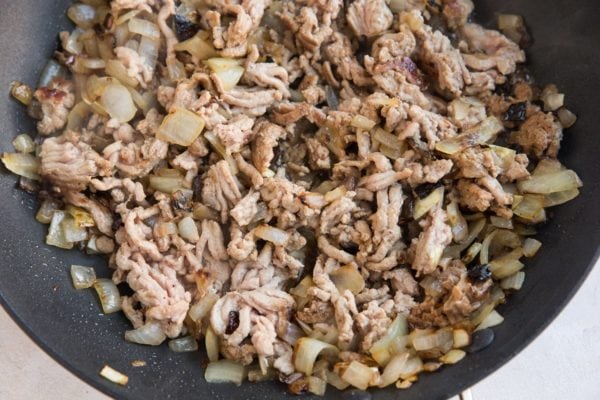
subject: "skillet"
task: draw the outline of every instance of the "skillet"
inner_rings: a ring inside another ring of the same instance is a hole
[[[476,383],[508,361],[536,337],[556,316],[574,294],[597,259],[600,240],[600,188],[597,184],[600,173],[600,158],[597,153],[600,142],[596,137],[600,105],[600,53],[596,45],[600,40],[600,2],[593,0],[476,0],[476,21],[492,27],[495,12],[509,12],[523,15],[535,40],[528,52],[529,67],[539,84],[554,83],[567,95],[567,106],[580,117],[577,123],[566,135],[561,152],[562,162],[577,172],[585,184],[579,199],[552,210],[550,223],[540,229],[539,239],[545,244],[539,254],[528,263],[526,285],[500,309],[506,321],[494,329],[497,337],[490,347],[434,374],[423,374],[416,385],[400,394],[396,389],[376,390],[365,397],[365,393],[347,392],[342,394],[329,387],[325,398],[422,399],[445,399]],[[207,385],[203,378],[202,365],[207,362],[205,355],[196,353],[174,354],[164,345],[156,349],[126,343],[121,335],[130,326],[122,314],[102,315],[93,291],[74,291],[67,271],[72,263],[95,266],[100,277],[110,276],[104,260],[43,245],[46,228],[34,220],[36,200],[16,188],[15,179],[3,167],[0,171],[0,197],[3,208],[0,229],[0,302],[28,335],[48,353],[77,376],[112,397],[132,399],[202,398],[221,399],[268,399],[293,397],[277,382],[241,385]],[[21,107],[8,97],[10,81],[17,79],[34,86],[41,69],[57,44],[57,33],[70,25],[64,16],[70,0],[0,0],[0,149],[10,151],[12,139],[20,132],[34,133],[34,126]],[[130,376],[129,386],[122,388],[100,378],[98,372],[106,363]],[[145,360],[147,367],[131,368],[132,360]]]

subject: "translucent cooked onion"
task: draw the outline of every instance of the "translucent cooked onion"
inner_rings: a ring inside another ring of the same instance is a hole
[[[196,323],[206,317],[210,312],[213,306],[219,298],[218,294],[212,293],[208,293],[198,301],[198,302],[191,306],[188,312],[189,317]]]
[[[453,347],[456,348],[460,348],[468,346],[471,342],[471,337],[467,331],[463,329],[455,329],[453,332]]]
[[[253,233],[257,238],[265,240],[274,244],[278,246],[284,246],[288,243],[290,235],[286,231],[267,225],[262,225],[254,229]]]
[[[53,218],[54,212],[60,209],[60,204],[55,200],[51,199],[47,199],[42,202],[39,208],[35,218],[39,222],[43,224],[50,224]]]
[[[347,265],[337,269],[330,274],[331,279],[340,293],[342,293],[346,290],[350,290],[355,296],[362,291],[365,286],[365,282],[362,276],[355,266],[351,265]]]
[[[521,201],[518,202],[517,206],[513,208],[514,214],[527,221],[533,223],[538,223],[542,222],[546,220],[546,214],[544,209],[545,203],[545,197],[540,195],[535,195],[526,195],[522,197]]]
[[[31,154],[21,153],[4,153],[2,157],[2,161],[7,169],[17,175],[34,180],[41,180],[38,172],[40,165],[40,160]]]
[[[121,298],[117,287],[112,280],[100,278],[94,282],[93,286],[97,293],[104,313],[107,314],[113,313],[121,310]]]
[[[511,275],[521,270],[525,265],[518,260],[523,256],[523,252],[521,248],[517,248],[511,252],[501,257],[495,259],[490,262],[489,265],[490,270],[495,278],[502,279]]]
[[[413,339],[412,344],[413,348],[418,351],[426,351],[434,349],[440,349],[444,352],[449,350],[453,345],[453,338],[452,331],[447,329],[441,329],[429,335],[419,336]]]
[[[156,67],[159,51],[161,43],[160,40],[151,38],[144,36],[140,41],[137,51],[140,56],[144,61],[144,65],[148,68],[148,73],[153,75]]]
[[[337,374],[336,373],[329,370],[325,370],[325,374],[326,382],[334,387],[339,390],[343,390],[349,387],[350,385],[349,383],[345,381]]]
[[[351,385],[361,390],[366,390],[373,379],[377,373],[374,369],[368,366],[357,361],[352,361],[340,377]]]
[[[195,222],[191,217],[187,216],[180,220],[178,224],[178,228],[180,236],[185,239],[193,243],[197,242],[200,238],[199,234],[198,229]]]
[[[383,145],[392,150],[401,154],[405,151],[407,147],[405,142],[401,140],[396,136],[388,132],[381,128],[376,128],[373,134],[373,138],[378,141],[382,145]]]
[[[492,310],[475,330],[476,331],[477,331],[495,326],[499,325],[500,324],[504,321],[504,319],[496,310]]]
[[[441,206],[443,204],[444,194],[444,187],[440,186],[434,190],[426,197],[422,199],[417,199],[414,206],[413,215],[413,219],[417,220],[424,216],[431,210]]]
[[[129,378],[125,375],[107,365],[105,365],[102,369],[99,374],[103,377],[112,382],[123,386],[127,385]]]
[[[52,217],[46,238],[46,244],[57,247],[65,249],[69,249],[73,248],[73,242],[69,242],[65,237],[65,235],[62,224],[63,221],[66,217],[66,213],[64,211],[60,211],[56,210],[52,215]]]
[[[189,53],[193,58],[194,62],[202,61],[211,58],[218,56],[218,52],[214,48],[211,43],[203,38],[201,32],[200,32],[193,37],[185,41],[178,43],[174,47],[175,51],[185,51]]]
[[[245,70],[236,59],[220,58],[211,58],[204,61],[207,65],[220,79],[223,89],[226,91],[233,89],[240,80]]]
[[[504,130],[504,126],[500,120],[493,116],[487,118],[476,126],[457,136],[447,139],[441,141],[436,144],[436,150],[445,154],[452,155],[473,146],[486,144],[494,141],[499,133]]]
[[[326,390],[327,383],[326,381],[315,376],[309,376],[308,378],[307,376],[308,387],[308,391],[318,396],[322,396],[325,394]]]
[[[547,194],[572,190],[580,188],[582,185],[581,181],[576,173],[571,170],[562,170],[557,172],[540,175],[533,175],[530,179],[521,181],[517,184],[518,189],[523,193],[543,194]]]
[[[121,123],[129,122],[135,117],[137,110],[130,93],[126,87],[119,83],[114,82],[106,86],[101,96],[100,104],[102,105],[111,118],[114,118]]]
[[[157,133],[157,138],[166,142],[183,146],[190,146],[198,137],[204,128],[205,123],[203,118],[196,114],[188,110],[181,108],[177,108],[162,121]]]
[[[130,76],[129,75],[125,66],[121,61],[114,59],[106,61],[105,71],[108,75],[117,79],[124,85],[134,88],[139,84],[138,80]]]
[[[452,231],[454,243],[458,243],[466,239],[468,232],[468,225],[465,219],[460,211],[457,201],[453,201],[448,204],[446,211]]]
[[[442,356],[439,360],[445,364],[446,364],[450,365],[455,364],[462,360],[466,355],[466,353],[462,350],[457,349],[453,349],[446,354]]]
[[[376,122],[368,118],[361,115],[355,115],[350,122],[350,125],[356,128],[365,130],[369,130],[373,128],[376,124]]]
[[[551,193],[544,196],[544,207],[551,207],[563,204],[568,202],[574,199],[580,195],[580,191],[577,189],[570,190],[561,192]]]
[[[503,279],[500,283],[500,287],[505,290],[519,290],[521,289],[525,279],[525,272],[520,271],[512,275]]]
[[[408,352],[404,352],[393,357],[388,363],[383,371],[381,375],[381,380],[378,386],[382,388],[390,385],[396,382],[405,371],[404,367],[409,358],[410,354]]]
[[[209,363],[205,372],[205,378],[208,383],[233,383],[237,385],[241,385],[244,379],[246,374],[244,366],[229,360],[225,359]]]
[[[171,350],[175,352],[190,352],[197,351],[199,347],[197,342],[195,338],[191,336],[187,336],[179,338],[168,341],[168,345]]]
[[[17,152],[22,153],[30,153],[34,152],[36,147],[35,144],[30,136],[26,134],[20,134],[12,142],[13,146]]]
[[[65,68],[55,60],[51,58],[48,62],[42,71],[38,83],[38,87],[47,87],[55,78],[62,77],[67,77],[67,72]]]
[[[127,341],[134,343],[145,345],[158,346],[166,339],[166,335],[162,331],[159,324],[156,322],[147,322],[139,328],[132,330],[126,331],[124,336]]]
[[[160,39],[160,31],[158,27],[155,23],[139,18],[134,17],[128,20],[128,28],[131,33],[138,34],[153,39]]]
[[[86,289],[92,287],[96,279],[95,271],[93,268],[84,266],[76,265],[72,265],[70,271],[71,276],[73,285],[78,290],[82,289]]]
[[[303,337],[298,340],[295,347],[294,356],[294,363],[296,370],[310,376],[313,370],[314,364],[318,356],[323,352],[331,354],[336,354],[340,351],[336,347],[330,344],[313,338]]]
[[[405,316],[399,314],[387,330],[385,335],[372,345],[369,352],[374,360],[381,366],[385,366],[391,358],[393,351],[392,351],[396,342],[403,342],[408,332],[408,324]]]
[[[99,58],[80,58],[79,61],[83,67],[87,68],[88,69],[104,69],[106,65],[105,61],[103,59]]]
[[[28,106],[31,104],[33,97],[33,90],[27,85],[18,81],[16,81],[11,83],[11,95],[17,100],[23,104],[23,105]]]
[[[86,29],[92,28],[92,27],[96,20],[96,8],[86,4],[80,3],[76,3],[69,7],[67,11],[67,16],[79,27]]]
[[[75,243],[80,242],[88,238],[87,229],[78,225],[73,217],[67,214],[61,223],[64,234],[65,240],[68,242]]]
[[[164,177],[152,175],[149,178],[149,185],[152,189],[157,190],[164,193],[171,194],[179,190],[184,189],[184,178],[178,177]]]
[[[482,243],[481,249],[480,252],[480,263],[483,264],[487,264],[489,261],[489,253],[490,245],[492,241],[497,234],[499,230],[494,230],[486,236]]]
[[[210,362],[214,362],[218,361],[219,357],[219,339],[214,331],[210,325],[207,329],[205,337],[205,345],[208,358]]]
[[[447,247],[444,251],[444,257],[458,258],[460,257],[460,253],[469,247],[481,232],[484,228],[486,224],[486,218],[480,218],[471,223],[469,227],[469,233],[467,237],[464,241],[459,244]]]
[[[531,238],[528,238],[524,240],[523,245],[523,255],[526,257],[533,257],[538,251],[541,248],[542,244],[541,242],[535,239]]]
[[[558,112],[558,117],[560,122],[563,127],[563,128],[567,129],[571,127],[575,124],[577,120],[577,116],[572,112],[566,108],[562,107]]]

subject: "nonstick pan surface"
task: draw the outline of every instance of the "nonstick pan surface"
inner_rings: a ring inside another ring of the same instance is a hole
[[[506,318],[503,324],[495,328],[496,338],[493,344],[482,352],[469,356],[459,364],[432,374],[424,374],[412,388],[400,393],[395,389],[371,391],[372,399],[445,399],[484,378],[509,360],[537,336],[555,317],[577,290],[597,258],[600,241],[600,166],[598,128],[600,124],[600,50],[600,2],[593,0],[476,0],[476,21],[492,26],[495,11],[523,14],[536,42],[528,51],[529,66],[539,84],[555,83],[567,96],[568,107],[580,117],[576,126],[567,132],[561,152],[561,160],[579,174],[585,185],[579,199],[553,210],[550,222],[540,229],[539,239],[544,243],[541,252],[528,264],[526,284],[500,311]],[[68,269],[71,264],[94,265],[101,276],[110,276],[103,259],[86,256],[75,251],[64,251],[43,245],[46,228],[34,220],[36,200],[15,187],[16,180],[3,167],[0,171],[0,195],[2,207],[0,227],[0,301],[19,324],[43,349],[80,378],[113,397],[132,399],[268,399],[292,397],[280,383],[245,384],[240,387],[229,385],[208,385],[203,379],[204,354],[174,354],[165,345],[155,348],[132,345],[123,341],[123,332],[130,326],[122,314],[102,315],[93,291],[75,291],[70,284]],[[57,44],[57,33],[70,25],[64,15],[70,2],[66,0],[0,0],[0,151],[10,151],[12,138],[21,132],[34,132],[34,125],[26,116],[24,110],[7,96],[10,82],[18,79],[34,86],[41,69]],[[130,376],[128,387],[119,387],[99,377],[98,372],[106,363]],[[342,394],[330,388],[325,398],[365,398],[355,392]],[[129,363],[134,360],[145,360],[148,366],[134,369]]]

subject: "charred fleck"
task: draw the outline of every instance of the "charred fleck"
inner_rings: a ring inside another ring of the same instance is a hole
[[[468,277],[473,281],[478,282],[483,282],[491,278],[492,275],[489,264],[482,264],[473,267],[469,269],[468,273]]]
[[[507,111],[504,116],[505,121],[521,122],[525,120],[527,116],[527,102],[521,102],[517,103],[511,105]]]
[[[229,335],[236,331],[239,326],[239,312],[235,311],[230,311],[228,315],[228,321],[225,333]]]
[[[173,23],[175,30],[176,35],[179,41],[184,41],[189,39],[195,35],[198,31],[200,27],[195,23],[191,21],[186,17],[182,15],[177,14],[174,18]]]

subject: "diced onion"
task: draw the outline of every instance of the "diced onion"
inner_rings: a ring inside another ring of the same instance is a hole
[[[244,379],[246,374],[244,366],[229,360],[225,359],[209,363],[205,372],[205,378],[208,383],[233,383],[237,385],[241,385]]]
[[[538,195],[525,195],[515,208],[514,206],[513,210],[514,214],[529,222],[536,223],[543,222],[546,218],[546,214],[544,209],[545,203],[545,197]]]
[[[494,230],[486,236],[482,243],[482,246],[480,252],[480,263],[483,264],[488,264],[489,260],[489,251],[490,245],[492,241],[498,232],[498,230]]]
[[[161,43],[160,39],[153,39],[146,36],[143,36],[138,46],[137,51],[140,56],[144,61],[144,64],[147,68],[149,74],[153,75],[155,70]]]
[[[521,181],[517,184],[518,189],[523,193],[544,194],[567,191],[576,189],[582,186],[581,181],[576,173],[571,170],[563,170],[552,173],[532,176],[530,179]]]
[[[460,348],[468,346],[471,342],[471,338],[469,334],[466,330],[462,329],[455,329],[453,332],[453,347],[456,348]]]
[[[385,146],[390,149],[401,154],[405,151],[407,147],[406,143],[398,138],[397,136],[390,133],[381,128],[376,128],[373,134],[373,138],[378,141],[381,145]]]
[[[149,178],[149,186],[154,189],[164,193],[171,194],[179,190],[184,189],[184,178],[178,177],[165,177],[150,175]]]
[[[576,115],[572,112],[569,110],[565,108],[561,108],[558,112],[558,118],[563,128],[567,129],[571,127],[576,123],[577,119]]]
[[[339,375],[334,372],[327,370],[325,370],[325,375],[327,383],[339,390],[343,390],[350,386],[348,382],[344,381]]]
[[[400,379],[406,379],[410,378],[414,376],[423,370],[423,364],[422,360],[418,357],[411,357],[402,365],[402,370],[400,374]]]
[[[108,279],[96,279],[93,286],[97,293],[100,300],[103,311],[106,314],[113,313],[121,310],[121,298],[117,287],[112,280]]]
[[[521,270],[525,265],[518,260],[523,254],[522,248],[518,248],[509,253],[496,259],[492,260],[489,265],[490,270],[495,278],[500,279],[507,277]]]
[[[220,297],[214,293],[208,293],[198,301],[198,302],[191,306],[188,312],[189,317],[196,323],[206,317],[210,312],[213,306]]]
[[[107,365],[105,365],[100,372],[100,375],[105,378],[114,383],[124,386],[128,383],[129,378],[125,375]]]
[[[16,81],[11,84],[11,95],[17,100],[26,106],[30,105],[33,98],[33,90],[27,85],[18,81]]]
[[[2,161],[7,169],[17,175],[34,180],[41,180],[38,172],[40,165],[40,160],[33,155],[26,153],[4,153],[2,157]]]
[[[355,360],[350,363],[344,372],[340,377],[351,385],[361,390],[366,390],[369,386],[369,384],[373,378],[376,373],[373,369]]]
[[[67,129],[78,131],[82,129],[92,111],[89,105],[82,101],[74,106],[69,113],[67,119]]]
[[[347,191],[347,190],[346,186],[340,186],[336,188],[331,190],[324,194],[323,199],[326,203],[330,203],[341,198],[346,195]]]
[[[198,344],[195,338],[190,336],[183,337],[171,340],[167,343],[170,349],[175,352],[192,352],[198,350]]]
[[[86,228],[79,225],[71,215],[66,215],[61,224],[64,233],[64,237],[67,242],[75,243],[80,242],[87,239],[88,236]]]
[[[393,357],[388,363],[383,371],[379,385],[382,388],[387,386],[397,381],[404,372],[405,371],[404,367],[410,355],[408,352],[405,352],[400,354]]]
[[[552,93],[547,96],[544,100],[544,110],[547,111],[555,111],[562,107],[564,105],[564,101],[565,95],[561,93]]]
[[[570,201],[579,196],[580,191],[577,189],[570,190],[561,192],[551,193],[544,196],[544,207],[551,207],[563,204]]]
[[[75,224],[80,227],[91,227],[95,226],[95,221],[90,213],[83,209],[72,205],[68,205],[65,210],[74,220]]]
[[[492,310],[487,316],[475,330],[476,331],[496,326],[500,324],[504,321],[504,319],[496,310]]]
[[[73,243],[66,240],[62,224],[63,221],[66,217],[66,213],[62,211],[55,211],[52,216],[52,217],[46,238],[46,244],[57,247],[65,249],[69,249],[73,248]]]
[[[50,224],[53,218],[55,211],[59,210],[59,205],[57,201],[49,199],[45,199],[42,203],[35,217],[37,221],[43,224]]]
[[[452,246],[447,247],[444,252],[444,257],[458,258],[460,257],[460,253],[469,247],[481,232],[484,228],[486,224],[486,218],[480,218],[470,224],[469,229],[469,234],[465,240],[459,244]]]
[[[38,87],[47,87],[55,78],[60,77],[66,77],[67,73],[66,69],[54,59],[50,59],[42,71],[38,83]]]
[[[129,330],[125,332],[125,340],[134,343],[145,345],[157,346],[161,344],[166,338],[166,336],[162,330],[157,322],[147,322],[138,328],[133,330]]]
[[[356,128],[365,130],[369,130],[373,128],[376,124],[376,122],[368,118],[361,115],[355,115],[350,122],[350,125]]]
[[[419,336],[413,339],[412,344],[413,348],[418,351],[425,351],[435,349],[442,349],[442,351],[446,351],[452,348],[453,342],[453,338],[452,331],[445,329],[440,329],[434,333],[427,335]]]
[[[385,335],[372,345],[369,351],[373,359],[381,366],[385,366],[391,358],[392,354],[392,348],[395,341],[402,340],[408,333],[408,324],[405,316],[399,314],[387,330]]]
[[[193,37],[185,41],[178,43],[174,46],[175,51],[185,51],[189,53],[193,58],[194,62],[202,61],[211,58],[216,57],[218,54],[210,42],[202,38],[200,32]]]
[[[431,192],[428,196],[423,199],[417,199],[414,206],[413,217],[416,221],[425,215],[431,210],[442,205],[444,197],[444,187],[440,186]]]
[[[73,285],[76,289],[86,289],[92,287],[96,279],[96,275],[94,269],[90,267],[83,266],[77,265],[72,265],[70,271],[71,276]]]
[[[274,244],[278,246],[284,246],[288,243],[290,235],[286,231],[267,225],[262,225],[256,228],[255,228],[253,232],[256,237],[265,240]]]
[[[298,340],[295,347],[294,356],[294,363],[296,370],[310,376],[313,370],[314,364],[318,356],[323,352],[337,354],[339,350],[333,345],[312,338],[304,337]]]
[[[218,361],[219,357],[219,341],[218,337],[210,325],[207,329],[205,337],[205,345],[208,358],[210,362],[214,362]]]
[[[537,176],[555,173],[566,169],[558,160],[549,158],[545,158],[540,160],[533,171],[531,175],[533,176]]]
[[[446,210],[449,222],[452,230],[454,242],[459,243],[466,239],[468,232],[468,226],[466,221],[462,214],[456,201],[451,201],[448,205]]]
[[[365,282],[362,276],[355,266],[351,265],[347,265],[337,269],[330,274],[331,279],[340,293],[344,293],[345,290],[350,290],[355,296],[363,290],[365,286]]]
[[[541,247],[542,243],[539,241],[535,239],[531,238],[528,238],[524,240],[523,245],[523,254],[524,256],[529,258],[535,256],[535,255]]]
[[[17,152],[22,153],[31,153],[35,151],[35,144],[30,136],[26,134],[21,134],[16,137],[12,142],[13,146]]]
[[[210,131],[205,131],[204,136],[211,146],[218,154],[222,156],[225,161],[227,161],[229,168],[234,175],[238,173],[237,163],[233,158],[227,151],[220,141],[214,133]]]
[[[185,146],[190,146],[198,137],[204,128],[205,123],[203,118],[196,114],[188,110],[181,108],[177,108],[162,121],[157,133],[157,138],[170,143]]]
[[[512,230],[513,228],[513,224],[511,219],[507,219],[496,216],[491,216],[490,219],[491,224],[499,228]]]
[[[128,22],[128,28],[131,33],[138,34],[153,39],[160,39],[160,31],[157,25],[149,21],[139,18],[133,17]]]
[[[245,71],[244,69],[237,60],[224,58],[211,58],[205,61],[206,65],[219,77],[224,91],[228,91],[234,88],[239,82]]]
[[[101,97],[101,104],[109,115],[113,118],[117,119],[120,123],[128,122],[134,118],[137,112],[137,110],[130,93],[126,87],[119,83],[113,82],[106,87]]]
[[[86,4],[80,3],[76,3],[69,7],[67,11],[67,16],[79,27],[86,29],[92,28],[93,24],[95,23],[96,17],[96,8]]]
[[[123,84],[130,87],[134,88],[139,84],[138,80],[133,77],[129,76],[127,69],[124,64],[120,60],[113,59],[106,62],[105,72],[109,75],[119,80]]]
[[[192,218],[188,216],[189,217],[185,217],[179,221],[178,226],[179,233],[181,237],[193,243],[197,242],[200,238],[197,227],[195,222]]]
[[[502,122],[495,117],[489,117],[479,124],[469,129],[465,132],[457,136],[447,139],[441,141],[436,144],[436,150],[445,154],[452,155],[473,146],[485,144],[489,142],[493,142],[496,138],[497,134],[504,130]]]
[[[505,290],[519,290],[521,289],[525,279],[525,272],[520,271],[512,275],[503,279],[500,283],[500,287]]]
[[[326,381],[315,376],[309,376],[308,378],[307,376],[308,386],[308,391],[318,396],[322,396],[325,394],[326,390],[327,383]]]
[[[445,364],[455,364],[462,360],[466,355],[465,351],[457,349],[453,349],[446,354],[442,356],[439,360]]]
[[[103,59],[99,58],[80,58],[79,61],[83,67],[90,69],[104,69],[106,65],[105,61]]]

